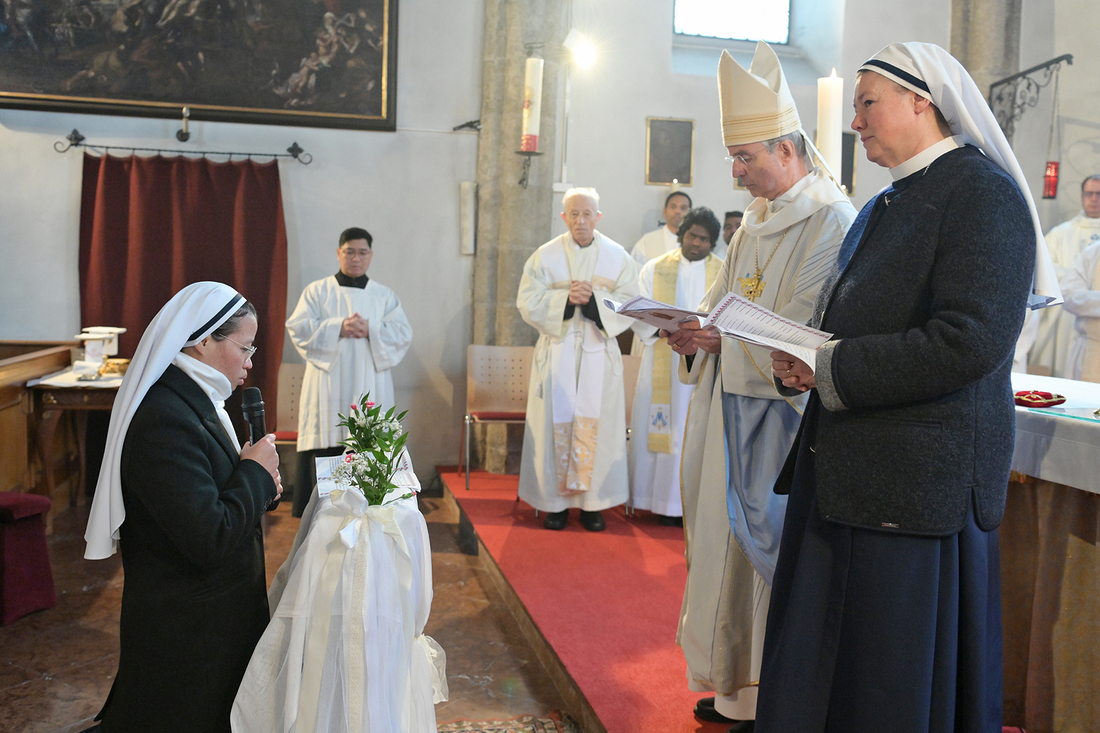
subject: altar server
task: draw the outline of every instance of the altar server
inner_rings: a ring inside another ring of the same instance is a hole
[[[652,259],[678,248],[678,234],[680,223],[692,206],[691,198],[684,191],[676,191],[667,195],[662,214],[665,219],[665,224],[658,228],[642,236],[635,244],[631,250],[631,254],[640,266]]]
[[[1065,286],[1065,280],[1072,276],[1077,258],[1087,247],[1100,241],[1100,174],[1093,174],[1083,180],[1081,186],[1082,210],[1070,220],[1051,229],[1045,236],[1051,258],[1060,281]],[[1070,300],[1067,295],[1066,308],[1046,308],[1027,317],[1039,320],[1037,336],[1028,356],[1027,364],[1050,367],[1051,376],[1062,378],[1081,378],[1074,375],[1077,361],[1070,352],[1079,352],[1083,346],[1075,332],[1074,313],[1070,311]],[[1081,280],[1073,282],[1073,289],[1080,291]],[[1091,283],[1091,276],[1086,282]]]
[[[795,435],[805,400],[780,397],[771,378],[769,350],[745,345],[688,321],[669,338],[674,349],[694,359],[681,361],[681,379],[699,385],[691,398],[681,472],[688,573],[678,638],[687,660],[690,689],[717,693],[696,705],[696,716],[707,720],[738,720],[739,730],[750,730],[755,714],[763,634],[786,501],[771,490]],[[717,72],[723,136],[732,164],[732,174],[754,197],[732,239],[722,270],[699,310],[710,311],[731,291],[799,323],[807,321],[822,283],[834,265],[839,247],[856,212],[833,178],[809,160],[816,152],[807,139],[776,54],[768,45],[759,42],[749,72],[723,52]]]
[[[540,246],[525,263],[516,302],[523,319],[539,331],[531,374],[518,494],[520,499],[546,514],[544,527],[558,531],[566,526],[569,508],[579,508],[582,527],[599,532],[607,526],[600,511],[624,503],[628,497],[625,406],[622,359],[616,336],[628,328],[630,319],[615,314],[602,303],[606,296],[622,303],[637,294],[638,263],[620,246],[594,228],[600,216],[598,193],[592,188],[573,188],[564,193],[562,217],[569,231]]]
[[[632,411],[631,439],[629,445],[631,502],[632,508],[654,512],[661,524],[682,526],[682,507],[680,493],[680,461],[688,404],[693,389],[692,385],[681,383],[677,376],[680,358],[652,326],[638,321],[631,325],[643,345],[641,362]],[[718,220],[710,209],[701,207],[692,210],[682,219],[678,235],[679,248],[646,262],[639,277],[640,295],[694,311],[717,277],[723,261],[712,253],[721,233]]]
[[[360,228],[349,228],[341,233],[337,252],[340,268],[336,275],[313,282],[305,288],[295,309],[285,324],[293,345],[307,363],[301,391],[297,446],[299,457],[297,483],[294,494],[293,516],[300,516],[313,488],[315,457],[340,454],[344,449],[338,444],[347,437],[347,429],[338,426],[340,412],[347,415],[351,405],[368,391],[372,401],[386,409],[394,406],[394,390],[391,370],[404,358],[411,344],[412,330],[396,292],[366,276],[373,254],[371,234]]]

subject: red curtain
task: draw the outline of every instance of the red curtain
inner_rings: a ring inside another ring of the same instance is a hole
[[[282,351],[287,292],[287,245],[277,163],[258,164],[251,161],[219,163],[204,159],[84,155],[80,243],[81,325],[112,325],[129,329],[120,339],[120,357],[131,357],[145,328],[162,306],[185,285],[201,280],[217,281],[233,286],[257,307],[259,328],[248,385],[260,387],[265,400],[268,430],[275,426],[278,374]]]

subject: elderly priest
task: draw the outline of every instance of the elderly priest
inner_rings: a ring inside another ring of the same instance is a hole
[[[669,337],[670,345],[681,354],[695,356],[682,362],[681,379],[700,383],[693,395],[685,437],[681,475],[689,569],[678,638],[688,663],[690,689],[717,693],[696,705],[696,715],[704,719],[741,721],[730,730],[751,730],[755,713],[761,649],[786,500],[771,491],[797,431],[804,399],[781,398],[772,380],[770,351],[725,338],[690,321]],[[720,57],[718,76],[723,135],[734,177],[755,197],[731,241],[721,273],[700,307],[709,312],[731,291],[797,322],[807,322],[822,284],[835,263],[839,247],[856,213],[834,179],[809,161],[814,149],[805,134],[777,57],[769,46],[758,44],[749,72],[741,68],[726,52]]]
[[[600,511],[626,502],[628,495],[625,406],[622,360],[616,336],[627,329],[629,319],[615,314],[601,302],[605,296],[623,302],[637,294],[638,265],[621,246],[594,229],[600,216],[597,192],[592,188],[573,188],[564,193],[562,217],[569,230],[538,248],[525,263],[516,303],[524,320],[539,331],[530,381],[518,495],[537,510],[548,512],[543,526],[557,531],[566,527],[570,507],[579,507],[581,526],[590,531],[602,531],[606,525]]]

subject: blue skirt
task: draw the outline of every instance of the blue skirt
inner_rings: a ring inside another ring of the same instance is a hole
[[[756,727],[757,733],[1000,733],[1003,720],[1002,641],[998,535],[978,529],[972,507],[962,532],[945,538],[915,537],[850,527],[823,521],[816,504],[811,421],[801,442],[784,526],[765,637]]]

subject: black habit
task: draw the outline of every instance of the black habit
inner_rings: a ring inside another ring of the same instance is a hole
[[[144,398],[129,427],[122,452],[121,477],[126,516],[119,533],[125,575],[120,626],[120,662],[117,676],[101,715],[103,733],[181,731],[210,733],[230,730],[230,709],[246,665],[269,620],[260,516],[276,495],[275,483],[267,471],[256,461],[241,461],[207,394],[181,370],[171,365]]]

